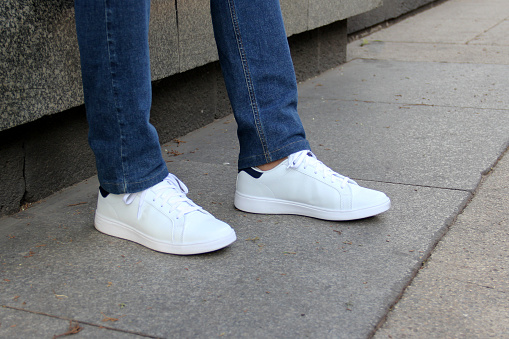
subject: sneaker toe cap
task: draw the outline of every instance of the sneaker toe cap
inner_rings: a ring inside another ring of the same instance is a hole
[[[193,212],[192,220],[187,220],[183,238],[184,243],[194,243],[211,242],[232,237],[235,232],[229,225],[224,222],[213,217],[212,215],[204,213],[197,214]]]
[[[387,205],[390,206],[390,200],[388,196],[382,192],[358,186],[359,187],[352,192],[352,209],[357,210],[367,209],[379,206],[383,206]]]

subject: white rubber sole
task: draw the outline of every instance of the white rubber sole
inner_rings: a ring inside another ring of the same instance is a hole
[[[159,252],[181,255],[189,255],[205,253],[215,251],[228,246],[236,240],[236,235],[233,229],[227,236],[207,242],[186,244],[173,244],[166,241],[162,241],[147,235],[132,227],[123,223],[100,215],[96,212],[94,225],[97,230],[108,235],[132,241]]]
[[[386,211],[391,207],[390,198],[380,204],[363,209],[347,211],[340,211],[324,209],[309,205],[290,201],[270,198],[263,198],[251,196],[236,192],[234,202],[235,207],[246,212],[262,214],[289,214],[306,216],[324,220],[339,221],[356,220],[371,217]]]

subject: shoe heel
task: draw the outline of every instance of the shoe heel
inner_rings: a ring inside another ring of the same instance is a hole
[[[236,192],[234,199],[234,206],[239,210],[251,213],[264,214],[288,214],[288,211],[285,211],[284,206],[280,206],[279,201],[265,198],[252,197]]]

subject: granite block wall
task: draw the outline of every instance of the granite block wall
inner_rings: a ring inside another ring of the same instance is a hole
[[[54,192],[93,175],[95,171],[94,159],[87,142],[87,125],[83,106],[78,47],[75,34],[73,0],[4,0],[0,6],[0,127],[0,215],[16,212],[23,204],[35,202]],[[153,102],[151,120],[158,130],[161,142],[164,143],[231,113],[230,107],[217,58],[210,17],[208,0],[151,0],[151,32],[149,37],[153,84]],[[303,80],[318,74],[345,61],[347,18],[371,9],[381,4],[381,0],[280,0],[298,79]]]
[[[0,20],[2,24],[0,34],[0,106],[0,131],[52,114],[80,105],[83,101],[80,79],[79,53],[75,34],[73,0],[4,0],[0,6]],[[210,17],[209,0],[151,0],[150,44],[153,79],[157,80],[198,67],[217,60],[217,56]],[[281,0],[282,7],[289,35],[305,32],[366,11],[379,6],[382,0]]]

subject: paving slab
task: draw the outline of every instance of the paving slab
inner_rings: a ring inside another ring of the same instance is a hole
[[[509,117],[506,111],[454,107],[395,104],[333,100],[308,99],[303,105],[306,114],[303,120],[313,148],[319,156],[345,175],[358,179],[473,191],[477,187],[482,173],[488,171],[509,143]]]
[[[471,337],[482,338],[509,338],[509,305],[508,301],[509,285],[509,160],[507,153],[482,184],[471,203],[466,208],[434,251],[430,259],[419,273],[388,317],[387,321],[374,338],[436,337],[459,338]]]
[[[394,42],[409,42],[462,44],[467,43],[492,28],[495,27],[509,16],[509,3],[503,0],[493,1],[465,0],[450,0],[417,15],[410,17],[402,21],[397,24],[370,35],[369,39]]]
[[[509,64],[507,56],[509,43],[506,32],[509,18],[509,2],[501,0],[480,1],[476,0],[450,0],[417,15],[410,17],[397,24],[369,35],[361,40],[350,43],[348,47],[348,60],[359,58],[387,60],[462,63],[491,64]]]
[[[136,334],[109,328],[107,324],[109,321],[104,317],[105,322],[100,326],[89,325],[75,322],[65,319],[61,319],[46,315],[27,312],[11,308],[0,308],[0,337],[5,338],[53,338],[66,337],[70,335],[74,338],[143,338],[148,337],[142,334]]]
[[[505,94],[509,84],[509,69],[504,65],[468,64],[422,62],[403,62],[391,60],[377,60],[357,59],[324,73],[320,77],[302,84],[301,95],[306,98],[310,97],[326,99],[354,100],[361,101],[387,103],[395,103],[403,105],[440,106],[500,109],[505,110],[509,105],[509,99]]]
[[[509,62],[507,55],[509,55],[509,46],[492,44],[488,45],[474,43],[466,44],[427,44],[410,42],[404,43],[375,40],[370,39],[365,41],[356,41],[349,44],[347,59],[351,60],[359,58],[423,62],[471,63],[478,64],[498,64],[507,65]]]
[[[300,114],[313,150],[322,159],[326,159],[327,164],[343,174],[356,179],[438,187],[474,191],[484,173],[489,170],[509,144],[509,116],[505,109],[483,108],[494,104],[491,99],[475,98],[494,96],[487,85],[480,90],[470,84],[441,77],[444,68],[456,68],[460,66],[464,72],[473,65],[446,65],[435,63],[420,63],[416,73],[416,63],[356,60],[302,84],[300,88]],[[180,159],[219,164],[236,167],[238,150],[234,117],[229,116],[207,127],[193,132],[175,142],[163,145],[169,161]],[[496,85],[491,84],[501,95],[498,101],[506,101],[502,82],[509,82],[487,65],[476,65],[478,72],[498,78]],[[443,97],[443,101],[438,98],[445,88],[464,86],[458,98]],[[414,90],[418,84],[427,79],[434,82],[427,89]],[[502,73],[509,77],[509,68],[497,65]],[[416,95],[417,91],[426,91],[426,98]],[[468,97],[478,102],[465,103]],[[454,78],[460,78],[462,74],[454,73]],[[432,103],[422,104],[422,100]]]
[[[157,337],[218,336],[224,334],[232,337],[303,336],[363,337],[369,334],[420,264],[423,258],[468,199],[469,192],[378,183],[363,183],[385,191],[392,197],[395,207],[390,213],[357,222],[336,223],[295,216],[274,216],[247,214],[235,210],[231,203],[236,170],[228,166],[180,161],[172,164],[173,172],[186,181],[196,202],[235,227],[239,240],[227,249],[202,256],[180,257],[156,253],[136,244],[102,235],[92,229],[94,198],[91,180],[49,198],[44,202],[2,222],[3,227],[8,224],[7,235],[0,239],[2,267],[2,305],[58,316],[100,326],[105,316],[120,319],[108,326],[121,330],[137,332]],[[76,201],[75,192],[91,192]]]

